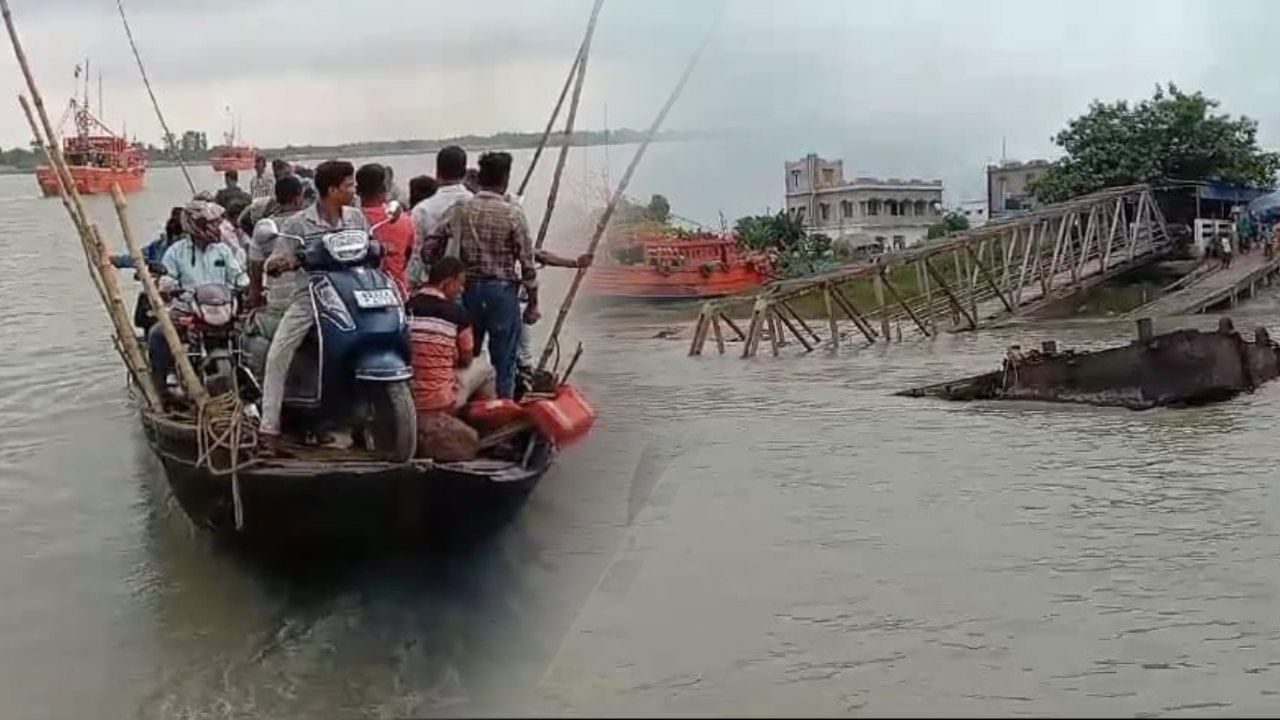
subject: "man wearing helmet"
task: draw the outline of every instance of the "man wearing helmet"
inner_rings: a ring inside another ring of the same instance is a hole
[[[205,284],[224,284],[233,288],[243,288],[247,282],[247,276],[233,247],[223,242],[222,226],[224,210],[218,204],[202,200],[194,200],[182,209],[179,219],[184,235],[166,250],[161,261],[166,273],[158,281],[160,291],[170,294],[188,291]],[[165,388],[167,375],[172,371],[173,359],[167,343],[157,324],[147,332],[153,377],[158,388]]]

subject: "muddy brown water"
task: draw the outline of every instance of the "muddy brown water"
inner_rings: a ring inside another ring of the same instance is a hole
[[[894,389],[991,368],[1005,345],[1053,338],[1065,347],[1096,347],[1130,338],[1130,324],[1096,321],[1027,326],[921,341],[879,347],[781,358],[685,358],[685,341],[654,339],[643,318],[579,319],[573,331],[589,348],[577,374],[602,415],[590,439],[566,452],[509,528],[477,545],[356,558],[294,557],[268,564],[225,551],[192,529],[175,505],[134,421],[104,327],[59,203],[34,198],[30,177],[0,177],[5,252],[1,255],[0,396],[0,717],[280,718],[529,713],[1266,715],[1280,700],[1280,620],[1276,611],[1280,520],[1275,467],[1280,385],[1213,407],[1145,412],[1031,404],[953,404],[891,396]],[[155,170],[149,190],[133,198],[138,226],[154,228],[178,197],[176,171]],[[1239,325],[1280,324],[1280,309],[1266,299],[1235,316]],[[109,208],[95,198],[92,212],[106,223]]]

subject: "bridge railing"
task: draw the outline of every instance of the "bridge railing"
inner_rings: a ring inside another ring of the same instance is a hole
[[[1162,255],[1172,244],[1159,206],[1149,186],[1137,185],[1109,189],[920,246],[812,276],[776,281],[750,296],[727,298],[705,304],[695,324],[689,354],[700,355],[713,336],[719,353],[725,355],[728,329],[742,342],[742,357],[755,356],[766,337],[776,353],[788,333],[808,352],[824,345],[837,349],[845,341],[860,339],[870,343],[890,340],[895,326],[900,339],[903,324],[926,337],[944,330],[970,330],[1011,315],[1029,312]],[[825,337],[813,327],[825,325]]]

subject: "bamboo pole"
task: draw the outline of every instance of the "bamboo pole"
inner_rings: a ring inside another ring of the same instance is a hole
[[[821,342],[821,337],[815,332],[795,309],[790,305],[788,301],[783,300],[778,302],[784,309],[810,336],[814,342]]]
[[[777,313],[771,306],[765,310],[765,317],[767,321],[772,353],[775,358],[779,355],[780,339],[779,323],[777,321]]]
[[[720,323],[718,317],[713,313],[711,317],[712,326],[717,347],[718,354],[722,356],[725,354],[725,344]]]
[[[615,210],[640,162],[664,121],[685,87],[701,57],[710,43],[718,23],[719,17],[708,31],[689,61],[672,92],[661,109],[629,164],[598,224],[587,250],[587,254],[594,254],[607,229]],[[539,371],[545,369],[578,292],[589,268],[578,268],[561,305],[547,343],[543,350],[538,366]]]
[[[89,252],[92,241],[86,213],[57,142],[57,135],[50,121],[21,42],[17,34],[8,0],[0,0],[0,11],[17,60],[44,130],[43,137],[29,114],[35,138],[43,144],[61,184],[61,191],[68,196],[64,206],[71,210],[71,219],[81,237],[83,249],[90,267],[90,274],[116,330],[116,343],[130,373],[137,379],[149,404],[155,399],[154,393],[148,393],[146,363],[134,339],[128,317],[118,317],[108,297],[108,287],[100,277],[93,279],[94,269],[101,260],[101,253],[96,257]]]
[[[203,405],[208,396],[188,358],[186,349],[170,316],[165,310],[166,304],[161,296],[155,281],[144,259],[128,218],[126,198],[117,184],[113,183],[111,193],[126,245],[133,260],[145,292],[155,312],[157,322],[173,356],[180,380],[188,397],[198,406]]]
[[[726,323],[735,333],[740,341],[746,339],[746,335],[732,319],[725,313],[717,311],[718,317]]]
[[[592,39],[600,11],[604,0],[595,0],[587,28],[579,54],[577,65],[577,74],[572,97],[568,111],[562,144],[547,199],[546,208],[542,217],[534,249],[540,249],[544,246],[557,199],[563,173],[571,147],[581,92],[585,82]]]
[[[589,38],[593,35],[595,18],[598,13],[603,0],[597,0],[592,13],[592,18],[589,22],[588,31],[580,45],[552,112],[545,128],[540,142],[519,186],[518,195],[523,196],[530,182],[535,169],[548,142],[556,121],[575,79],[579,74],[579,68],[589,44]]]
[[[122,0],[117,0],[118,10],[130,45],[146,89],[163,131],[170,150],[180,167],[192,194],[196,194],[196,188],[176,142],[175,136],[170,130],[151,85],[124,10]]]
[[[873,329],[867,321],[853,304],[836,285],[832,284],[831,286],[833,298],[854,324],[864,335],[869,343],[876,343],[876,335]]]
[[[102,285],[108,300],[108,308],[116,329],[115,337],[121,347],[126,360],[126,366],[140,388],[149,407],[158,410],[162,408],[159,393],[153,382],[148,363],[136,341],[116,275],[109,266],[109,250],[96,223],[90,223],[90,230],[99,250],[99,271],[102,277]]]
[[[878,312],[880,316],[881,334],[885,341],[889,343],[891,330],[885,298],[883,268],[881,271],[872,277],[873,290]]]
[[[832,350],[838,350],[840,345],[840,339],[838,325],[838,320],[834,311],[832,294],[830,285],[828,284],[823,286],[823,294],[824,306],[828,321],[831,338]]]

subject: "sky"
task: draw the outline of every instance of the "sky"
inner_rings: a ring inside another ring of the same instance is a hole
[[[954,200],[982,196],[982,166],[1001,157],[1002,142],[1011,158],[1054,157],[1052,135],[1094,99],[1136,99],[1149,95],[1156,84],[1171,81],[1222,100],[1223,110],[1259,119],[1264,145],[1280,147],[1280,84],[1270,80],[1280,56],[1272,41],[1280,6],[1267,0],[1172,1],[938,0],[606,0],[592,50],[579,127],[614,127],[647,127],[707,27],[717,25],[712,44],[667,124],[672,129],[713,131],[786,158],[812,152],[845,159],[847,174],[943,178]],[[214,142],[229,124],[224,107],[233,107],[247,139],[263,147],[541,130],[585,28],[592,0],[384,0],[370,4],[330,0],[123,0],[136,38],[171,128],[205,130]],[[113,0],[9,0],[47,104],[57,112],[73,89],[72,69],[87,56],[104,73],[106,122],[156,144],[162,134],[137,73]],[[26,143],[29,133],[16,101],[0,117],[0,148]],[[14,97],[22,88],[16,63],[7,48],[0,58],[0,95]]]

